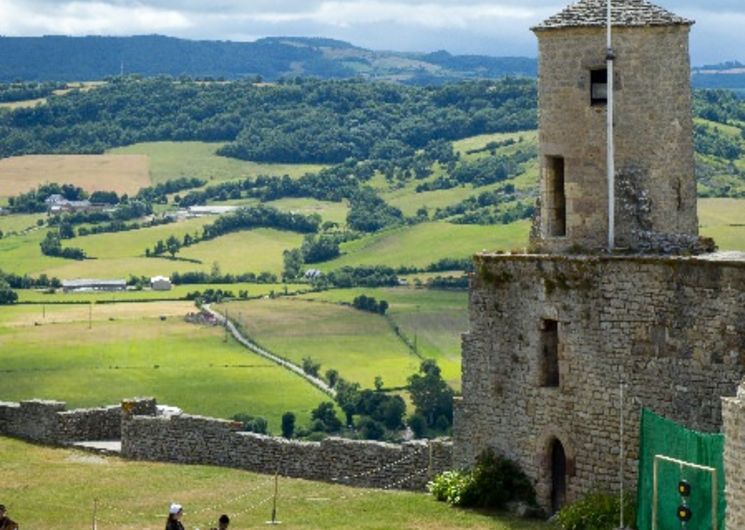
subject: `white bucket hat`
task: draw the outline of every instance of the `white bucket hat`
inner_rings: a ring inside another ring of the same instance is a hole
[[[169,514],[176,514],[182,511],[182,507],[181,505],[176,503],[172,503],[170,506],[169,510]]]

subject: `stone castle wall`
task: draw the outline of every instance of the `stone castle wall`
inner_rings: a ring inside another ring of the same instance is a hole
[[[627,381],[625,440],[627,485],[633,486],[636,480],[639,414],[641,405],[698,431],[719,431],[722,423],[720,397],[733,395],[745,372],[745,259],[720,260],[701,258],[538,256],[480,255],[473,279],[470,300],[471,331],[463,337],[463,399],[456,404],[454,465],[469,464],[483,448],[490,446],[518,461],[534,482],[541,502],[547,507],[551,490],[550,447],[557,438],[566,451],[568,502],[595,490],[617,490],[619,463],[619,382]],[[546,320],[558,321],[558,387],[542,386],[541,324]]]
[[[122,407],[118,405],[100,408],[67,410],[65,402],[38,400],[29,400],[18,403],[0,402],[0,434],[11,436],[35,442],[56,445],[75,441],[114,440],[121,438],[121,429]],[[150,399],[132,401],[132,409],[144,413],[155,412],[155,401]]]
[[[689,25],[623,27],[614,29],[615,83],[616,238],[619,245],[636,247],[640,232],[698,235],[688,42]],[[592,106],[590,99],[590,70],[605,68],[605,30],[599,27],[537,31],[539,46],[539,135],[542,172],[542,206],[540,247],[546,251],[566,251],[576,245],[590,249],[605,247],[607,239],[606,105]],[[550,237],[552,193],[546,182],[546,156],[563,157],[565,165],[566,237]]]
[[[122,425],[122,454],[125,458],[189,464],[204,464],[243,469],[261,473],[279,473],[286,476],[357,486],[421,490],[434,474],[451,469],[452,443],[441,441],[418,441],[400,444],[328,438],[320,442],[305,442],[238,431],[235,422],[189,415],[180,415],[169,417],[132,416],[125,419]]]
[[[15,403],[0,402],[0,434],[51,445],[66,445],[75,441],[122,440],[122,457],[139,460],[222,466],[272,474],[278,472],[285,476],[332,482],[354,486],[421,490],[434,475],[450,469],[452,464],[452,442],[443,440],[419,441],[398,444],[330,438],[317,442],[306,442],[237,431],[241,424],[231,421],[181,414],[167,416],[158,414],[155,400],[151,399],[124,400],[121,406],[66,411],[65,402],[32,400]]]
[[[732,529],[745,528],[745,383],[739,389],[736,397],[723,398],[723,430],[725,437],[724,462],[725,468],[727,512],[726,527]]]

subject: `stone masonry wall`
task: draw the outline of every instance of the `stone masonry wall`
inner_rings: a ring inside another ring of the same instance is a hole
[[[723,430],[725,437],[724,462],[725,467],[727,508],[726,527],[730,529],[736,529],[745,528],[745,383],[738,390],[737,397],[731,398],[723,398]]]
[[[102,408],[67,410],[65,402],[37,400],[29,400],[18,403],[0,402],[0,434],[16,437],[40,443],[53,444],[63,444],[74,441],[109,440],[119,439],[121,435],[121,427],[122,407],[112,406]],[[155,401],[151,399],[131,400],[133,408],[143,413],[155,413]]]
[[[451,468],[452,446],[451,442],[435,441],[429,442],[417,441],[398,445],[378,442],[329,438],[319,442],[305,442],[238,431],[235,422],[189,415],[179,415],[170,417],[127,416],[122,423],[122,456],[132,459],[195,464],[205,464],[243,469],[261,473],[278,473],[287,476],[358,486],[420,490],[433,475]]]
[[[615,74],[615,137],[617,181],[616,192],[616,238],[619,246],[635,246],[638,232],[698,235],[688,39],[689,25],[614,28]],[[605,247],[607,239],[606,105],[591,106],[590,97],[590,70],[605,68],[605,30],[598,28],[567,28],[537,31],[539,46],[539,137],[542,172],[542,236],[538,244],[544,251],[566,251],[576,245],[590,249]],[[563,156],[565,163],[566,237],[551,237],[549,232],[551,197],[545,179],[546,156]]]
[[[632,488],[636,481],[639,414],[641,405],[698,431],[719,431],[722,424],[720,397],[733,395],[745,372],[745,256],[712,256],[705,258],[536,256],[479,255],[470,296],[470,332],[463,336],[463,399],[456,403],[454,465],[470,463],[488,445],[516,460],[534,481],[541,502],[548,507],[551,493],[551,446],[555,439],[563,444],[567,459],[567,501],[571,501],[593,490],[617,490],[619,462],[619,381],[628,382],[625,406],[626,481]],[[544,320],[558,320],[558,349],[559,387],[542,387],[541,325]]]

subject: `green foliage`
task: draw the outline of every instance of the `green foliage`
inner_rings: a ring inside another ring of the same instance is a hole
[[[453,391],[442,378],[440,369],[435,360],[426,360],[421,363],[419,373],[411,375],[408,379],[411,399],[416,408],[416,412],[424,417],[429,428],[447,429],[452,423],[453,407]]]
[[[242,423],[243,431],[252,432],[259,434],[267,434],[268,421],[262,417],[255,417],[245,413],[239,413],[232,416],[231,419]]]
[[[46,199],[50,196],[58,194],[63,196],[66,200],[75,201],[86,199],[88,195],[82,188],[68,184],[61,184],[51,183],[38,186],[37,189],[8,198],[8,203],[10,211],[14,213],[38,213],[47,211]]]
[[[331,433],[337,432],[341,429],[342,425],[336,415],[333,402],[322,402],[315,409],[311,411],[311,418],[315,421],[313,430],[323,430],[324,432]]]
[[[535,505],[535,492],[528,477],[524,474],[517,464],[506,458],[496,455],[491,449],[487,449],[478,456],[475,464],[471,470],[445,472],[437,476],[433,481],[428,484],[428,489],[437,500],[456,506],[495,509],[504,508],[507,503],[513,501],[526,502]]]
[[[13,291],[7,281],[0,274],[0,305],[8,305],[16,303],[18,299],[17,292]]]
[[[305,373],[314,377],[319,377],[319,373],[321,365],[320,363],[315,361],[310,357],[304,357],[302,360],[302,368]]]
[[[389,205],[372,190],[369,188],[363,188],[350,199],[350,210],[347,216],[347,225],[354,230],[365,232],[374,232],[386,227],[403,223],[403,215],[400,210]]]
[[[389,306],[388,302],[384,300],[378,301],[373,297],[369,297],[364,294],[354,298],[352,305],[357,309],[383,315],[385,314]]]
[[[418,413],[413,415],[408,419],[407,424],[414,434],[415,438],[421,438],[425,435],[427,427],[426,420],[423,415]]]
[[[294,413],[290,412],[287,412],[282,415],[281,422],[281,426],[282,436],[288,439],[292,438],[294,434],[296,417]]]
[[[717,157],[732,161],[741,157],[743,153],[742,143],[740,138],[734,138],[721,134],[716,127],[711,128],[707,126],[696,124],[694,127],[695,130],[694,141],[695,148],[698,153]]]
[[[593,493],[581,500],[561,509],[556,516],[556,521],[561,530],[613,530],[618,527],[620,511],[619,496],[605,493]],[[624,520],[626,524],[633,525],[636,519],[635,503],[631,495],[625,495],[624,500]]]
[[[339,163],[349,158],[366,159],[376,156],[395,158],[437,139],[450,140],[485,133],[535,128],[536,123],[535,84],[532,80],[516,79],[465,82],[438,88],[420,88],[355,80],[327,81],[296,79],[279,84],[268,90],[250,82],[204,83],[160,77],[146,80],[122,78],[94,90],[72,92],[63,97],[51,97],[45,105],[5,112],[0,117],[0,157],[37,153],[100,153],[108,148],[145,141],[228,141],[218,154],[246,160],[291,163]],[[387,149],[395,143],[403,149]]]
[[[303,260],[302,251],[299,249],[292,249],[283,251],[283,271],[282,275],[284,280],[290,280],[298,278],[302,272]]]
[[[398,285],[398,276],[394,268],[382,266],[363,266],[359,267],[344,267],[330,272],[318,278],[313,280],[314,287],[319,288],[331,286],[338,288],[363,287],[371,287],[394,286]]]
[[[61,244],[61,239],[59,233],[52,230],[47,233],[44,240],[40,244],[41,252],[45,255],[76,260],[83,260],[87,257],[85,253],[81,248],[67,247],[63,248]]]
[[[0,102],[12,102],[37,99],[43,98],[49,96],[56,90],[61,90],[67,87],[66,83],[50,82],[39,83],[33,82],[27,83],[17,82],[5,84],[0,84]]]
[[[318,237],[308,233],[304,239],[300,249],[304,262],[309,264],[321,262],[336,258],[340,255],[339,242],[336,238],[326,235],[322,235]]]

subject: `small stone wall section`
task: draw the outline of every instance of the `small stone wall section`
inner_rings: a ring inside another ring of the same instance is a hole
[[[260,473],[279,473],[284,476],[331,482],[353,486],[421,490],[435,474],[451,469],[452,455],[452,443],[448,441],[418,441],[399,444],[331,438],[318,442],[306,442],[237,431],[239,425],[230,421],[184,414],[170,417],[126,416],[122,425],[122,456],[129,459],[193,464],[203,464],[242,469]]]
[[[66,410],[66,402],[39,400],[29,400],[18,403],[10,402],[0,402],[0,434],[19,438],[34,442],[55,445],[62,445],[76,441],[115,440],[121,438],[122,407],[117,405],[99,408]],[[142,399],[130,400],[124,403],[131,403],[131,409],[139,413],[155,413],[155,399]]]
[[[723,431],[725,438],[724,460],[726,484],[726,498],[727,504],[726,527],[732,529],[745,528],[745,383],[739,389],[736,397],[722,398]]]

